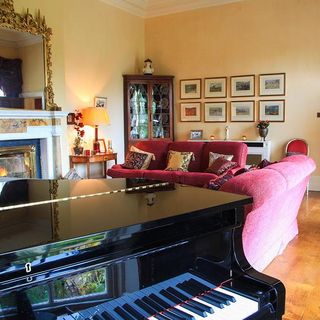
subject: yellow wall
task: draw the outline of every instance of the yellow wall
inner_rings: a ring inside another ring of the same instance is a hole
[[[179,84],[180,79],[213,77],[282,72],[286,72],[285,123],[271,123],[268,137],[272,142],[272,160],[279,160],[283,154],[285,143],[290,139],[296,137],[305,138],[310,145],[311,155],[320,165],[320,146],[319,142],[320,120],[315,117],[320,110],[320,61],[319,57],[320,47],[320,26],[319,22],[320,2],[316,0],[250,0],[230,4],[147,19],[146,24],[146,57],[150,58],[157,73],[175,75],[175,94],[176,98],[175,115],[175,139],[188,139],[189,129],[203,129],[205,139],[214,133],[216,137],[224,138],[224,124],[191,122],[180,122],[179,105],[180,101]],[[240,139],[244,133],[249,139],[260,140],[254,123],[229,123],[231,139]],[[231,101],[229,91],[228,99],[216,99],[217,101]],[[258,101],[260,97],[256,94],[254,100]],[[256,120],[258,116],[258,103],[256,109]],[[215,100],[200,99],[202,102]],[[237,98],[231,100],[246,100]]]

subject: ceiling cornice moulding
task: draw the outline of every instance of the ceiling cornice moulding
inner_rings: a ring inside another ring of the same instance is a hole
[[[128,12],[134,15],[145,18],[149,18],[181,12],[204,8],[207,7],[222,5],[230,3],[239,2],[244,0],[100,0],[103,2]]]

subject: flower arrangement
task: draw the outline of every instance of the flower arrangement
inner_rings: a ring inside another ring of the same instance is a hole
[[[259,121],[256,127],[260,129],[264,129],[269,127],[268,126],[270,125],[270,122],[267,120],[263,120]]]
[[[85,130],[83,129],[84,125],[82,119],[83,121],[83,116],[81,112],[79,110],[75,110],[75,121],[74,128],[76,131],[76,136],[74,142],[74,147],[78,148],[81,147],[83,142],[84,142],[83,138],[85,134]]]

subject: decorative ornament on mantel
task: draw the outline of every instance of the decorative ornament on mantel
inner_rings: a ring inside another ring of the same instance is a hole
[[[154,68],[152,66],[152,62],[149,58],[144,61],[144,66],[143,71],[144,75],[152,75],[154,71]]]
[[[260,140],[265,141],[266,139],[267,134],[268,136],[268,128],[270,124],[271,123],[267,120],[262,120],[260,121],[259,121],[256,127],[259,129],[259,135],[262,139]]]

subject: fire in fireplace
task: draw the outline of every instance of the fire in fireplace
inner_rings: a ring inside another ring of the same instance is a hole
[[[0,147],[0,177],[5,177],[28,178],[34,178],[37,176],[36,169],[36,147],[33,145],[24,145],[20,146]]]

